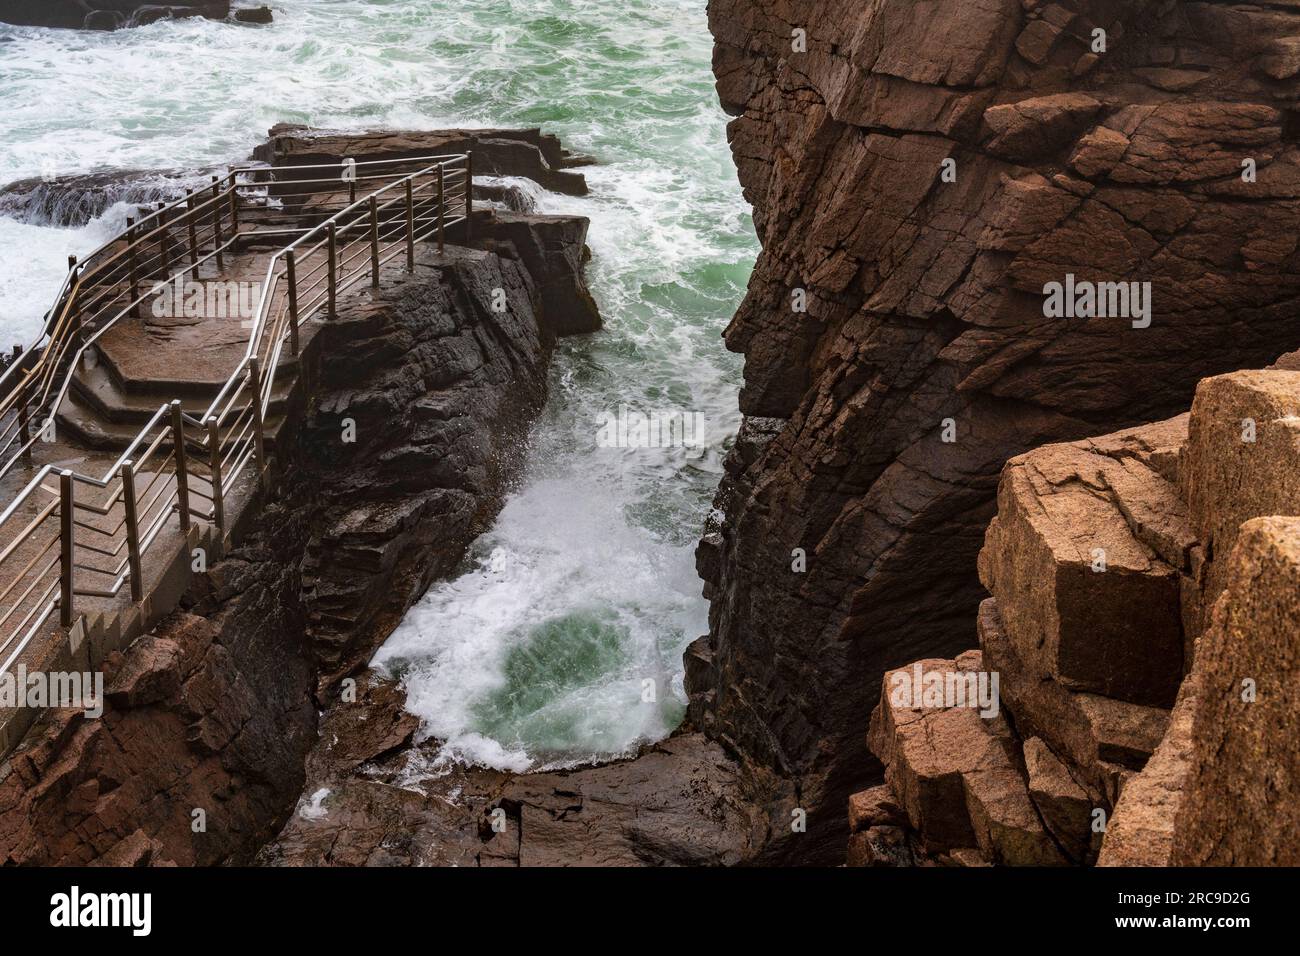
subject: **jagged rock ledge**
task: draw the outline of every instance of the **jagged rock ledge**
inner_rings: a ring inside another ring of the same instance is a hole
[[[162,20],[198,17],[216,20],[232,19],[238,22],[268,25],[274,18],[268,6],[237,6],[228,0],[196,0],[174,3],[156,3],[149,0],[0,0],[0,21],[16,25],[109,31],[125,28],[142,26]]]

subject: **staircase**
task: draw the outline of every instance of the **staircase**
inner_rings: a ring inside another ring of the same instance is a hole
[[[80,263],[74,262],[40,337],[0,377],[0,675],[19,665],[45,671],[95,665],[173,609],[187,586],[196,547],[212,562],[256,520],[274,477],[273,454],[286,432],[304,353],[342,295],[365,284],[377,289],[394,259],[413,271],[417,243],[435,240],[440,248],[454,227],[467,239],[471,223],[472,155],[460,154],[396,160],[232,169],[226,177],[151,212]],[[35,718],[30,708],[0,713],[0,755]]]

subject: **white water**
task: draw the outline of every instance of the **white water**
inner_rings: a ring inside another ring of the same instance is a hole
[[[583,199],[539,194],[542,211],[577,212],[591,218],[589,279],[608,327],[599,335],[566,340],[556,353],[550,402],[533,436],[524,482],[454,580],[436,586],[411,612],[375,660],[400,675],[427,734],[445,741],[444,758],[520,769],[624,754],[671,731],[682,715],[681,652],[707,625],[692,553],[738,417],[739,362],[722,349],[719,336],[744,290],[757,246],[725,143],[725,118],[715,104],[703,0],[276,0],[277,24],[267,29],[190,20],[104,35],[0,27],[0,184],[53,169],[62,174],[105,168],[197,168],[245,157],[276,121],[348,128],[541,125],[602,162],[585,171],[593,194]],[[103,219],[78,230],[51,229],[0,218],[0,336],[30,338],[63,277],[68,252],[80,254],[104,239],[122,212],[112,209]],[[702,413],[710,436],[705,450],[597,448],[597,417],[620,406]]]

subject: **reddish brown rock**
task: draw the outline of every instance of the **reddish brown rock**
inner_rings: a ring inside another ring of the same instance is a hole
[[[692,670],[693,715],[712,737],[801,781],[801,788],[842,813],[850,794],[876,782],[877,767],[861,746],[879,675],[910,660],[950,657],[971,643],[980,590],[973,570],[1004,461],[1041,444],[1099,434],[1186,411],[1198,380],[1222,372],[1265,365],[1300,343],[1294,302],[1300,295],[1300,177],[1288,117],[1300,102],[1282,41],[1300,34],[1300,9],[1173,0],[1081,0],[1068,4],[978,2],[711,0],[718,96],[730,114],[729,141],[763,247],[745,300],[726,332],[727,346],[747,357],[741,411],[763,426],[742,431],[716,502],[722,517],[711,526],[709,667]],[[1087,281],[1150,281],[1153,309],[1147,329],[1121,319],[1045,319],[1042,289],[1069,273]],[[1148,677],[1134,673],[1135,640],[1119,647],[1122,678],[1064,659],[1079,686],[1170,705],[1177,685],[1178,625],[1161,621],[1151,645],[1163,665]],[[1134,552],[1169,569],[1154,577],[1131,568],[1127,607],[1178,605],[1181,569],[1158,549],[1181,545],[1153,525]],[[829,861],[843,849],[843,819],[819,838],[790,846],[796,856],[818,846]],[[806,574],[789,571],[795,547],[809,556]],[[794,290],[806,291],[807,312],[792,312]],[[1096,28],[1106,30],[1106,50],[1093,52]],[[955,182],[940,177],[946,159],[955,160]],[[1255,160],[1256,179],[1242,180],[1245,159]]]
[[[1169,866],[1173,843],[1175,819],[1186,783],[1195,701],[1194,688],[1189,681],[1184,687],[1169,723],[1168,731],[1143,770],[1126,781],[1105,826],[1098,864],[1104,866]]]
[[[1004,703],[1014,715],[1018,731],[1026,737],[1037,736],[1049,743],[1055,752],[1081,770],[1092,795],[1097,798],[1116,788],[1113,779],[1122,767],[1140,771],[1163,737],[1168,727],[1169,711],[1094,695],[1074,692],[1024,665],[1006,635],[996,601],[990,598],[980,605],[978,628],[980,644],[989,668],[1000,673],[1000,691]]]
[[[1068,769],[1039,738],[1031,738],[1025,741],[1022,749],[1028,780],[1029,793],[1043,820],[1044,824],[1073,861],[1081,862],[1087,859],[1092,842],[1091,825],[1095,807],[1087,792],[1071,775]]]
[[[924,706],[899,691],[911,678],[911,671],[896,671],[886,675],[880,705],[872,716],[870,747],[886,766],[886,781],[930,854],[976,845],[987,860],[1010,865],[1052,865],[1065,862],[1045,830],[1026,789],[1023,770],[1015,761],[1014,738],[1002,717],[984,718],[975,706]],[[915,665],[928,682],[930,675],[973,674],[982,666],[978,653],[959,661],[926,660]]]
[[[1300,628],[1300,517],[1273,517],[1250,520],[1241,526],[1233,553],[1227,560],[1226,590],[1211,625],[1199,642],[1195,668],[1195,717],[1187,750],[1188,762],[1182,802],[1177,808],[1171,862],[1177,865],[1295,866],[1300,863],[1300,709],[1295,692],[1300,683],[1300,654],[1296,648]]]
[[[1300,443],[1300,372],[1274,370],[1238,372],[1208,379],[1198,387],[1192,413],[1182,486],[1189,505],[1190,522],[1203,546],[1204,566],[1197,568],[1197,588],[1188,601],[1188,625],[1195,636],[1204,625],[1205,615],[1225,586],[1228,573],[1226,558],[1232,550],[1242,523],[1252,518],[1300,511],[1300,468],[1294,467]]]
[[[849,831],[855,833],[876,826],[898,825],[906,819],[901,810],[894,801],[893,792],[887,785],[881,785],[853,795],[849,799]]]
[[[999,602],[1004,624],[1021,662],[1069,689],[1088,691],[1135,703],[1170,707],[1183,675],[1183,636],[1180,620],[1180,571],[1193,541],[1176,487],[1124,447],[1144,444],[1140,430],[1067,445],[1050,445],[1008,462],[999,487],[999,511],[989,528],[979,563],[982,581]],[[1166,429],[1162,424],[1151,438],[1158,441]],[[1149,622],[1145,628],[1132,627],[1138,618]]]

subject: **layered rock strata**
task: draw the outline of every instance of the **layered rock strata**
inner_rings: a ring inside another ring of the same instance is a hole
[[[1031,448],[1167,417],[1187,408],[1197,382],[1212,374],[1265,365],[1300,342],[1293,302],[1300,289],[1300,175],[1295,129],[1300,66],[1292,48],[1300,17],[1293,8],[1168,0],[962,0],[786,3],[781,0],[713,0],[709,7],[720,101],[731,114],[730,143],[763,247],[747,296],[726,333],[727,346],[746,355],[742,427],[716,502],[723,517],[706,529],[698,560],[712,604],[709,633],[686,660],[693,719],[731,752],[796,778],[812,821],[808,838],[788,841],[789,859],[835,860],[841,852],[846,795],[880,778],[863,741],[884,672],[916,658],[949,659],[972,644],[980,589],[975,565],[1004,461]],[[1066,628],[1047,653],[1068,690],[1164,711],[1177,680],[1118,659],[1116,672],[1081,670],[1079,635]],[[1176,606],[1178,542],[1156,529],[1115,553],[1113,579],[1126,581],[1128,606]],[[1048,285],[1136,282],[1128,310],[1116,300],[1051,317]],[[1177,671],[1177,631],[1164,622],[1150,649]],[[1130,466],[1159,474],[1161,463],[1131,457]],[[1106,481],[1129,481],[1114,465]]]
[[[914,666],[947,682],[971,672],[998,679],[1000,708],[991,720],[954,698],[910,699],[912,667],[887,674],[870,730],[870,747],[887,768],[884,798],[870,790],[853,800],[892,800],[901,810],[890,823],[853,821],[859,835],[892,824],[913,847],[913,858],[948,863],[1154,865],[1294,865],[1300,824],[1296,800],[1300,715],[1291,687],[1298,678],[1294,636],[1300,632],[1300,520],[1300,470],[1300,372],[1275,369],[1217,376],[1201,383],[1190,415],[1085,441],[1047,446],[1009,461],[1000,480],[999,506],[980,556],[980,574],[991,595],[978,610],[979,651]]]

